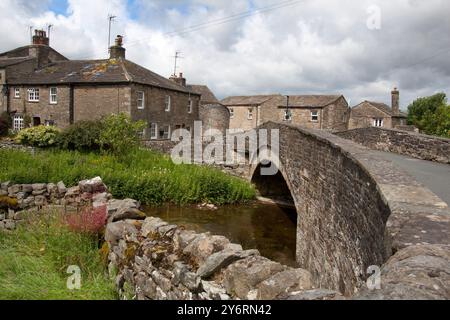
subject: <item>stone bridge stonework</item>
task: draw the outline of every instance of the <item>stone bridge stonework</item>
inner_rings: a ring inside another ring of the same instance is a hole
[[[450,139],[426,135],[413,132],[409,132],[400,130],[383,128],[370,127],[366,128],[362,128],[336,133],[335,134],[343,138],[348,139],[372,149],[377,150],[396,153],[409,156],[420,159],[438,162],[446,164],[450,164]]]
[[[273,196],[278,190],[282,193],[289,189],[298,213],[297,242],[297,259],[299,266],[310,271],[317,286],[338,290],[347,295],[353,295],[362,288],[368,276],[367,271],[370,266],[382,266],[391,256],[399,251],[417,246],[450,244],[450,210],[444,202],[390,162],[377,156],[375,152],[357,144],[322,131],[311,130],[277,123],[270,122],[263,125],[258,129],[280,129],[280,159],[278,176],[260,176],[260,164],[251,166],[249,175],[263,196]],[[284,178],[287,188],[281,186],[280,177]]]

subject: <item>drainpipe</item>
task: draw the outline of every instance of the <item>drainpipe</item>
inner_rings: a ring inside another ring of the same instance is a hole
[[[69,123],[72,125],[74,122],[74,86],[72,83],[70,86],[70,90],[69,107]]]

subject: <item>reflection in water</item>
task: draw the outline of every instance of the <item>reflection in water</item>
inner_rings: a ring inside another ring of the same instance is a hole
[[[215,235],[221,235],[227,237],[231,241],[242,245],[244,249],[258,249],[263,256],[287,265],[295,267],[296,229],[296,213],[294,209],[283,209],[275,205],[258,203],[251,203],[253,204],[234,206],[224,206],[215,211],[201,210],[195,207],[178,207],[169,205],[157,208],[147,208],[146,212],[150,216],[159,217],[169,223],[179,225],[198,232],[210,232]]]

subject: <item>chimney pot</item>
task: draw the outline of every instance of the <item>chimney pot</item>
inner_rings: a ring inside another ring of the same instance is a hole
[[[121,35],[117,35],[116,39],[115,40],[115,45],[110,48],[110,59],[125,59],[126,55],[126,50],[127,49],[123,48],[123,38]]]
[[[47,36],[46,32],[42,30],[37,30],[36,28],[35,33],[35,34],[33,37],[33,45],[44,45],[49,46],[49,39]]]

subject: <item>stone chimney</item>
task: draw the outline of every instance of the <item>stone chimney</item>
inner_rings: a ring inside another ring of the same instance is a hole
[[[180,73],[178,77],[176,75],[172,75],[169,79],[184,87],[188,86],[187,85],[186,78],[183,77],[183,73]]]
[[[123,46],[123,38],[121,35],[117,35],[116,40],[115,38],[115,43],[114,45],[110,47],[110,59],[125,59],[126,55],[126,50]]]
[[[399,115],[400,113],[400,107],[399,102],[400,98],[400,94],[397,88],[393,88],[395,89],[391,92],[392,96],[392,111],[394,115]]]
[[[36,45],[42,45],[49,46],[49,39],[47,36],[46,32],[43,30],[35,30],[35,34],[32,39],[33,43],[31,44]]]

